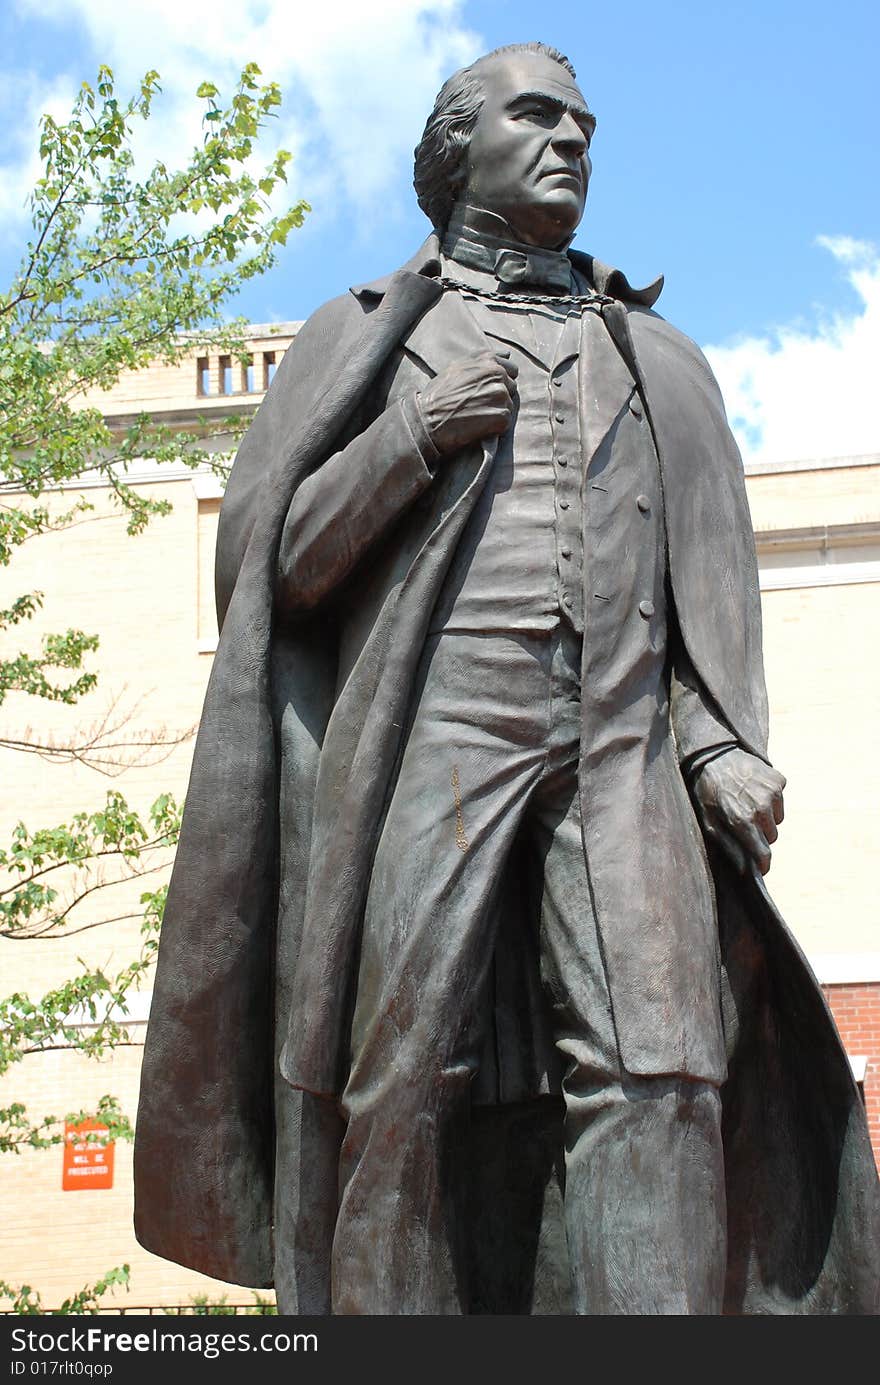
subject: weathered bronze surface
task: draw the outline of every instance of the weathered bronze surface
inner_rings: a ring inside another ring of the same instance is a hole
[[[714,380],[700,351],[652,310],[663,283],[635,291],[623,275],[568,247],[585,209],[594,121],[567,59],[536,44],[500,50],[452,77],[441,92],[416,155],[416,191],[435,231],[408,266],[325,305],[301,330],[239,452],[222,511],[216,572],[222,636],[208,692],[164,929],[146,1053],[136,1151],[137,1235],[153,1251],[240,1284],[276,1284],[282,1312],[344,1314],[577,1313],[581,1314],[872,1313],[878,1309],[878,1189],[862,1107],[820,990],[762,886],[782,813],[783,777],[769,764],[756,561],[741,466]]]

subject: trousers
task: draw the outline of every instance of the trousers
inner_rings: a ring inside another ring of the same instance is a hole
[[[539,937],[541,980],[563,1064],[565,1228],[573,1310],[583,1314],[713,1314],[721,1311],[726,1250],[723,1159],[718,1088],[671,1073],[634,1077],[621,1067],[582,839],[579,786],[581,638],[562,622],[553,631],[533,635],[444,633],[428,640],[413,719],[378,843],[367,902],[352,1032],[350,1076],[340,1104],[346,1125],[339,1170],[339,1205],[332,1251],[332,1311],[336,1314],[461,1314],[471,1311],[456,1161],[470,1121],[470,1085],[477,1067],[487,975],[493,954],[499,885],[514,853],[525,853]]]

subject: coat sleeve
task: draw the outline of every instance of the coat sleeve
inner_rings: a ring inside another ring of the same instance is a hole
[[[432,483],[433,467],[440,455],[425,429],[414,395],[392,401],[370,425],[302,482],[292,500],[282,531],[278,563],[277,596],[280,609],[287,612],[313,609],[339,586],[409,505]]]
[[[305,322],[282,359],[272,383],[238,449],[221,506],[216,556],[215,584],[218,624],[222,627],[250,540],[261,514],[278,509],[278,499],[271,491],[273,471],[294,471],[296,475],[285,500],[300,481],[337,442],[351,415],[340,410],[329,423],[321,417],[321,406],[353,356],[364,317],[356,301],[349,293],[322,306]]]
[[[670,715],[682,772],[688,778],[713,755],[721,750],[739,746],[740,742],[725,720],[700,681],[684,648],[680,646],[675,655],[670,678]]]

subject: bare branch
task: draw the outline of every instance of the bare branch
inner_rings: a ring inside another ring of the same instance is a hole
[[[112,879],[99,878],[71,897],[64,908],[31,924],[16,929],[0,929],[0,937],[15,941],[39,939],[50,940],[69,937],[94,928],[143,916],[130,914],[97,920],[68,929],[65,925],[66,920],[75,908],[87,898],[101,891],[142,879],[165,869],[170,865],[170,858],[156,864],[132,869],[129,874]],[[34,873],[26,879],[31,880],[49,873],[53,870],[69,866],[67,861]],[[140,848],[141,852],[172,849],[154,840]],[[120,852],[99,852],[89,859],[94,860],[99,857],[120,856]],[[8,888],[0,892],[0,897],[14,891]]]
[[[95,850],[80,861],[60,860],[49,865],[31,871],[12,884],[0,890],[0,898],[16,893],[24,885],[64,869],[82,869],[92,862],[107,858],[120,858],[124,860],[125,853],[122,847]],[[129,875],[113,881],[101,881],[85,892],[126,882],[162,867],[150,867],[141,871],[132,869]],[[168,849],[168,844],[161,835],[137,846],[137,855],[154,850]]]
[[[102,717],[80,733],[79,738],[64,740],[42,737],[29,726],[17,734],[0,736],[0,748],[35,754],[48,762],[61,763],[77,762],[108,777],[117,777],[130,768],[158,765],[168,759],[177,747],[189,741],[195,735],[196,725],[177,730],[170,730],[164,726],[148,731],[137,730],[126,736],[119,735],[126,726],[130,726],[144,698],[138,698],[129,709],[120,707],[125,690],[114,697]]]
[[[52,941],[69,938],[83,932],[117,923],[130,922],[144,917],[141,912],[119,915],[67,928],[60,932],[54,933],[50,931],[56,921],[53,919],[48,921],[43,928],[36,928],[32,931],[18,930],[0,930],[0,936],[10,941],[31,941],[37,938],[46,941]],[[157,870],[163,867],[152,867],[151,870]],[[119,881],[106,883],[123,883]]]

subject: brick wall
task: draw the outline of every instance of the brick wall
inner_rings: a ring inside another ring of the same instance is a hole
[[[853,1057],[867,1058],[864,1080],[864,1093],[869,1126],[875,1157],[880,1167],[880,981],[824,986],[825,993],[847,1051]]]

